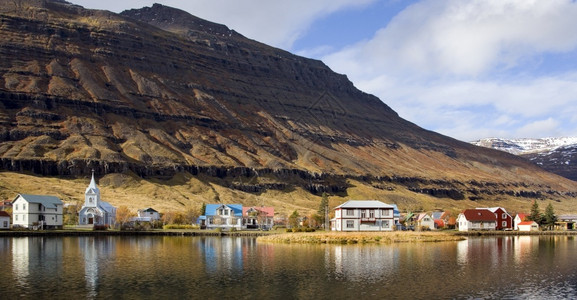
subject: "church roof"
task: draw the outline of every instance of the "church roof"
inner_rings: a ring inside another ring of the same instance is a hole
[[[106,212],[113,213],[115,209],[116,208],[107,202],[101,200],[99,201],[98,202],[98,206],[102,209],[106,211]]]
[[[94,171],[92,171],[92,176],[91,181],[85,192],[85,194],[92,193],[98,193],[100,192],[99,189],[96,184],[94,177]]]

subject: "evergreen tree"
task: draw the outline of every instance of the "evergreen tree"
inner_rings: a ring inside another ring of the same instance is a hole
[[[300,217],[299,213],[295,210],[289,217],[289,225],[291,228],[295,228],[298,227],[299,217]]]
[[[530,221],[534,221],[538,224],[541,225],[543,219],[540,211],[539,206],[536,200],[535,199],[531,208],[531,212],[528,218]]]
[[[553,207],[551,203],[549,203],[545,210],[544,219],[543,221],[545,225],[549,227],[549,229],[553,228],[554,225],[557,220]]]
[[[206,215],[206,204],[203,202],[201,209],[200,215]]]
[[[328,195],[324,192],[323,192],[321,201],[319,205],[318,212],[318,214],[321,218],[322,222],[322,226],[325,226],[327,220],[326,219],[328,215]]]

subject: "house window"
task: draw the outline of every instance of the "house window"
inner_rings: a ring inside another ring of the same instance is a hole
[[[383,228],[390,228],[390,224],[389,220],[383,220]]]
[[[8,221],[4,221],[3,223],[3,227],[7,228],[8,226]]]
[[[20,215],[16,214],[14,215],[15,217],[15,221],[18,221],[18,216]]]
[[[365,210],[361,210],[361,218],[366,218],[366,211]]]
[[[14,211],[15,210],[19,210],[18,203],[17,205],[16,203]]]
[[[507,222],[506,221],[502,221],[502,227],[507,227]]]
[[[375,215],[374,210],[370,210],[369,213],[369,217],[371,218],[375,218]]]
[[[21,209],[26,210],[26,205],[24,202],[23,207],[23,208]]]
[[[346,215],[349,216],[354,216],[354,210],[352,209],[347,209],[346,211]]]
[[[383,211],[383,215],[386,216],[390,216],[390,210],[386,209],[384,210]]]
[[[503,213],[502,215],[502,219],[506,219],[507,216],[506,213]]]
[[[346,227],[347,228],[354,228],[354,221],[352,220],[347,220]]]

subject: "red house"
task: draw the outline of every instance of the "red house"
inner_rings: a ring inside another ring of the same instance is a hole
[[[497,219],[496,228],[496,230],[512,230],[514,226],[513,219],[510,214],[508,214],[506,210],[504,208],[500,207],[493,207],[489,208],[483,208],[489,210],[494,213]]]

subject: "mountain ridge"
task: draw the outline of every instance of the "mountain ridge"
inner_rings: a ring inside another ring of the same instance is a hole
[[[290,192],[302,188],[316,195],[325,191],[348,198],[355,182],[376,190],[383,196],[397,191],[413,195],[404,197],[479,201],[515,198],[553,198],[560,201],[573,201],[577,183],[552,175],[514,155],[474,146],[421,128],[405,120],[379,99],[356,89],[345,75],[334,73],[320,61],[300,57],[246,38],[223,25],[217,26],[178,10],[160,5],[115,14],[110,12],[90,10],[61,1],[24,2],[0,0],[1,33],[4,37],[0,45],[0,90],[0,168],[5,171],[28,172],[48,176],[84,176],[94,169],[100,174],[131,173],[142,178],[171,178],[183,172],[234,190],[260,195],[269,190]],[[13,3],[26,3],[26,9]]]

